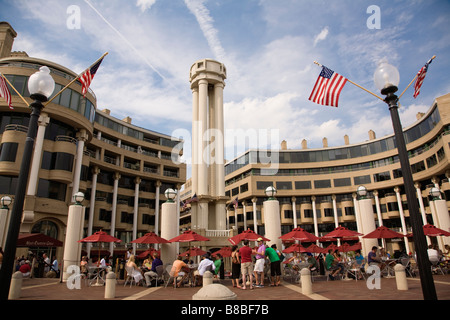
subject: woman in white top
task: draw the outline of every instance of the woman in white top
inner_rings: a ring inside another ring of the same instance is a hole
[[[144,279],[142,274],[140,270],[135,263],[135,256],[133,255],[132,254],[126,264],[126,269],[127,273],[133,277],[136,283],[138,283],[142,280]]]

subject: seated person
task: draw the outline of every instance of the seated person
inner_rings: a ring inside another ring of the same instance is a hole
[[[182,261],[182,257],[178,255],[177,260],[173,261],[173,265],[169,275],[174,278],[174,286],[181,287],[181,285],[188,275],[189,271],[186,269],[187,267],[186,263]],[[178,283],[177,281],[178,276],[182,276],[182,278]],[[184,271],[181,270],[183,269]]]
[[[221,260],[222,256],[219,254],[217,254],[214,263],[215,268],[214,273],[217,278],[218,273],[219,273],[222,262]]]
[[[154,251],[153,258],[150,270],[144,273],[144,275],[147,287],[150,287],[151,285],[151,278],[155,278],[158,276],[156,268],[163,265],[163,262],[160,260],[159,255],[156,251],[155,253]]]
[[[436,262],[440,260],[438,249],[437,251],[435,247],[433,244],[430,244],[427,251],[430,262]]]
[[[203,255],[202,260],[199,265],[197,270],[194,273],[196,283],[200,285],[202,284],[202,280],[203,278],[204,272],[209,271],[213,273],[215,269],[215,265],[213,261],[211,261],[211,256],[209,252],[207,252],[207,253]]]
[[[307,259],[308,267],[311,272],[319,270],[318,269],[318,265],[317,261],[313,255],[311,254],[313,253],[307,253]]]
[[[331,249],[329,249],[327,255],[325,259],[325,263],[326,269],[330,272],[329,274],[329,278],[330,280],[334,280],[336,275],[343,272],[343,265],[339,263],[337,255],[338,254]]]
[[[137,284],[139,283],[144,279],[142,274],[140,270],[137,266],[135,262],[135,256],[133,255],[132,254],[129,258],[129,259],[126,264],[126,270],[128,274],[128,275],[132,276]]]
[[[378,256],[377,255],[377,246],[373,246],[371,251],[369,252],[367,262],[370,265],[368,266],[372,266],[374,265],[379,267],[380,268],[380,272],[384,269],[386,265],[383,262],[382,264],[382,259]]]
[[[22,261],[20,266],[19,270],[22,274],[24,278],[30,277],[31,273],[31,270],[30,261],[28,260],[24,261]]]
[[[81,261],[80,264],[80,272],[85,275],[89,274],[88,273],[88,260],[87,256],[83,256]]]

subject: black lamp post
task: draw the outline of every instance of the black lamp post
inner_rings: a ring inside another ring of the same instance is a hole
[[[398,98],[395,94],[400,79],[398,70],[393,66],[386,63],[381,63],[376,70],[374,76],[375,85],[381,90],[381,94],[386,96],[385,101],[389,106],[395,137],[396,144],[400,161],[410,218],[412,226],[414,244],[421,283],[423,295],[425,300],[437,300],[436,292],[434,282],[431,271],[431,264],[428,257],[426,239],[423,230],[423,222],[419,213],[418,203],[414,188],[414,184],[401,123],[398,112]]]
[[[47,101],[53,92],[55,85],[54,79],[50,76],[50,71],[48,67],[42,66],[39,71],[30,76],[28,83],[28,87],[31,97],[34,101],[30,104],[31,112],[26,140],[18,180],[8,231],[4,249],[4,256],[1,270],[0,271],[0,300],[7,300],[8,298],[11,281],[14,265],[16,249],[22,216],[26,191],[35,139],[37,134],[38,121],[41,111],[44,107],[42,103]]]

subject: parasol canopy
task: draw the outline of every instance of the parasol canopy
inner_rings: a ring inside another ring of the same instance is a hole
[[[187,256],[188,253],[190,257],[195,256],[203,255],[207,252],[197,247],[193,247],[180,254],[180,256]]]
[[[160,253],[160,250],[157,250],[153,248],[151,248],[143,252],[136,256],[136,258],[143,259],[148,257],[148,255],[149,255],[153,256],[154,252]]]
[[[279,239],[286,240],[297,240],[303,242],[313,242],[319,239],[320,238],[310,233],[299,227],[298,227],[296,228],[295,228],[290,232],[286,234],[279,237]]]
[[[427,224],[423,226],[423,228],[425,236],[450,236],[450,232],[448,232],[444,230],[438,228],[433,225],[429,224]]]
[[[308,252],[307,249],[302,246],[303,245],[297,244],[295,243],[290,246],[282,251],[284,253],[303,253]]]
[[[270,241],[270,240],[260,235],[259,235],[252,230],[251,229],[247,229],[239,234],[228,239],[229,242],[234,245],[237,245],[240,241],[245,240],[253,241],[257,241],[258,238],[262,238],[264,242],[265,241]]]
[[[172,242],[184,242],[203,241],[209,241],[210,239],[200,235],[193,231],[189,230],[167,241]]]
[[[362,236],[363,234],[353,231],[341,226],[339,226],[329,233],[323,236],[322,238],[325,239],[342,238],[349,237]]]
[[[347,243],[345,243],[338,247],[338,250],[342,252],[349,252],[351,251],[360,250],[362,247],[361,243],[359,242],[353,245],[351,245],[346,242]]]
[[[110,235],[105,232],[101,231],[99,231],[92,234],[92,235],[78,241],[78,242],[89,243],[105,242],[110,243],[112,242],[119,243],[123,241]]]
[[[402,238],[405,236],[404,235],[394,231],[384,226],[380,226],[373,231],[362,237],[365,238],[370,238],[385,239],[398,238]]]
[[[212,252],[212,256],[216,256],[217,254],[221,254],[222,257],[231,257],[232,251],[231,247],[224,247],[222,248],[217,251],[213,253]]]
[[[131,241],[131,243],[148,244],[171,243],[169,241],[159,236],[153,232],[149,232],[151,233],[147,233],[143,236],[135,240]]]
[[[322,248],[318,246],[315,244],[311,244],[310,246],[306,248],[307,252],[314,253],[325,253],[324,248]]]

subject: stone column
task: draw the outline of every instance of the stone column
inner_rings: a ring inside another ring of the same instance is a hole
[[[176,203],[172,201],[167,201],[162,204],[161,213],[161,237],[165,239],[169,240],[179,235],[176,222],[174,223],[178,216]],[[161,244],[161,259],[165,265],[173,262],[176,258],[178,253],[176,243],[170,243],[168,244]]]
[[[400,193],[400,189],[399,187],[395,187],[394,190],[396,194],[398,206],[399,208],[401,222],[402,226],[403,234],[407,235],[407,230],[405,220],[402,202]],[[409,242],[407,237],[405,235],[404,240],[406,252],[407,253],[411,252],[410,251]]]
[[[367,234],[375,230],[376,228],[374,217],[373,208],[371,199],[360,199],[358,201],[360,218],[361,222],[361,230],[358,231],[363,234]],[[362,252],[364,257],[367,256],[373,246],[378,246],[378,239],[361,238],[362,246]]]
[[[253,197],[251,201],[252,201],[253,207],[253,211],[254,227],[254,232],[257,233],[258,233],[257,224],[258,226],[257,215],[257,207],[256,209],[257,198],[255,197]]]
[[[214,85],[215,109],[215,118],[216,130],[217,134],[215,136],[215,164],[216,168],[215,172],[216,176],[216,192],[217,196],[225,196],[225,186],[224,163],[224,127],[223,104],[223,95],[224,83],[217,83]]]
[[[279,201],[275,199],[271,200],[265,200],[263,204],[264,210],[264,219],[265,233],[265,237],[269,239],[268,245],[276,244],[278,249],[282,249],[282,242],[279,238],[281,235],[281,229],[280,208]]]
[[[198,175],[198,166],[199,162],[198,153],[198,148],[201,143],[199,131],[199,92],[198,87],[194,87],[196,88],[192,88],[192,92],[193,104],[192,109],[193,113],[192,120],[192,163],[191,167],[192,173],[192,194],[198,193],[198,183],[197,179]]]
[[[244,226],[244,230],[247,230],[247,226],[246,211],[246,202],[244,201],[242,202],[243,212],[243,216]]]
[[[297,228],[297,219],[296,202],[296,198],[294,197],[291,198],[292,204],[293,216],[294,224],[294,228]]]
[[[78,140],[77,147],[77,152],[73,181],[72,195],[73,195],[79,191],[80,178],[83,155],[85,142],[85,140],[86,142],[88,137],[85,129],[81,129],[78,133],[77,136]]]
[[[89,211],[88,226],[87,235],[89,236],[93,234],[93,224],[95,209],[96,195],[97,181],[98,175],[100,171],[99,167],[95,166],[93,169],[92,181],[91,186],[91,195]],[[87,242],[86,246],[87,256],[90,257],[91,247],[92,249],[92,244]]]
[[[314,196],[311,197],[312,202],[313,218],[314,228],[315,236],[319,237],[318,226],[317,216],[316,209],[316,197]]]
[[[426,214],[422,197],[422,193],[420,187],[420,183],[417,183],[417,181],[414,185],[416,189],[417,196],[422,217],[422,221],[424,225],[427,224]]]
[[[197,153],[198,159],[198,196],[204,195],[208,195],[208,169],[207,164],[205,160],[205,153],[207,149],[207,142],[205,138],[205,134],[207,133],[208,105],[208,80],[199,80],[199,135],[201,140],[201,144],[198,145],[199,149]]]
[[[160,193],[161,181],[159,180],[157,181],[156,182],[155,201],[155,209],[154,207],[155,213],[155,223],[154,230],[155,234],[159,235],[159,227],[160,205],[159,207],[160,199]]]
[[[337,195],[332,195],[332,199],[333,209],[335,224],[335,228],[339,227],[338,215],[337,211],[336,196]]]
[[[63,269],[63,281],[67,281],[70,276],[66,271],[69,266],[74,265],[78,266],[80,262],[81,252],[81,243],[77,242],[82,239],[83,233],[83,227],[85,207],[81,205],[75,204],[69,207],[66,232],[64,244]]]
[[[379,194],[377,190],[374,190],[373,193],[375,201],[377,216],[378,224],[379,226],[383,226],[383,222],[381,210],[379,198]],[[383,248],[386,248],[386,241],[385,239],[381,239]]]
[[[133,216],[133,222],[132,239],[135,240],[137,239],[137,230],[139,206],[139,186],[141,182],[141,178],[137,177],[136,176],[135,183],[134,201]],[[136,250],[137,244],[133,242],[133,254],[136,254]]]
[[[116,172],[114,175],[113,199],[112,207],[110,235],[114,237],[115,237],[115,227],[116,223],[117,207],[118,187],[118,183],[120,178],[120,174]],[[114,243],[110,243],[109,249],[111,257],[113,255],[114,247]]]

